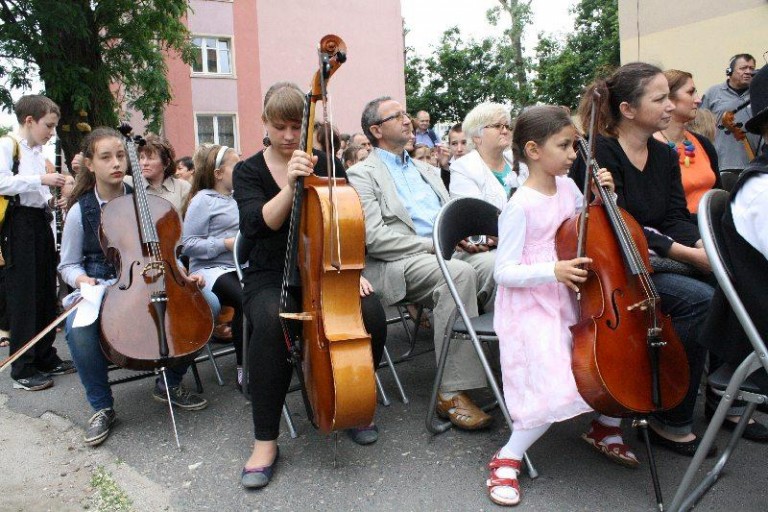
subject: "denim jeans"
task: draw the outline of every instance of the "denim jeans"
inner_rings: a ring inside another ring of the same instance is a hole
[[[75,328],[72,327],[75,315],[71,315],[67,318],[65,330],[68,347],[76,368],[90,405],[95,411],[113,407],[113,397],[108,380],[108,372],[109,362],[102,351],[99,343],[100,335],[100,324],[98,320],[87,326]],[[180,384],[188,366],[186,365],[168,369],[166,373],[169,387],[173,388]]]
[[[671,434],[685,435],[692,432],[693,413],[705,363],[707,350],[698,343],[699,333],[707,314],[714,290],[710,285],[690,277],[678,274],[657,272],[651,275],[661,299],[661,308],[663,313],[671,316],[674,328],[685,349],[688,360],[690,381],[688,391],[681,404],[670,410],[652,415],[651,422],[661,429]]]

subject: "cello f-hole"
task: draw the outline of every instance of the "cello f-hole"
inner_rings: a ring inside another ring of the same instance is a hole
[[[118,289],[122,290],[126,290],[132,286],[134,278],[133,272],[135,266],[140,266],[142,262],[135,261],[129,266],[128,279],[128,283],[122,283],[118,285]],[[121,267],[116,267],[119,268]]]
[[[615,320],[617,321],[613,322],[610,318],[606,321],[606,325],[613,330],[618,329],[621,322],[620,315],[620,308],[617,302],[617,296],[622,297],[625,295],[623,293],[619,288],[612,293],[611,298],[611,303],[614,315]]]

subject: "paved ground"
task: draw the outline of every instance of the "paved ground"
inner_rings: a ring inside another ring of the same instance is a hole
[[[209,362],[199,365],[210,406],[202,412],[176,414],[183,447],[179,452],[174,443],[166,407],[151,398],[151,379],[114,387],[119,422],[108,441],[96,450],[81,446],[82,429],[91,415],[76,374],[57,378],[55,388],[36,393],[12,390],[8,371],[0,375],[0,441],[2,445],[0,511],[107,509],[99,504],[98,495],[104,486],[91,477],[96,470],[103,467],[139,511],[174,510],[396,510],[400,512],[438,509],[450,511],[497,510],[485,497],[486,462],[509,435],[497,410],[494,429],[472,433],[453,431],[433,438],[424,429],[424,416],[434,370],[434,355],[429,352],[397,366],[411,402],[406,406],[399,401],[388,369],[380,374],[393,405],[377,409],[377,422],[381,429],[381,441],[370,447],[358,447],[343,435],[338,438],[337,466],[333,467],[334,439],[316,432],[306,421],[298,392],[288,397],[300,436],[292,441],[284,430],[280,437],[281,459],[274,481],[263,491],[244,492],[239,484],[239,473],[251,447],[252,431],[250,406],[234,388],[234,359],[231,355],[218,360],[228,382],[222,388],[217,385]],[[529,453],[541,475],[537,480],[521,479],[525,502],[517,510],[545,511],[653,511],[654,498],[644,452],[631,433],[628,437],[643,461],[642,470],[630,470],[605,462],[578,438],[591,418],[587,415],[554,427]],[[767,446],[743,442],[726,474],[696,510],[766,510],[768,499],[765,468]],[[663,451],[656,451],[665,496],[670,499],[689,460]],[[405,350],[402,328],[391,327],[389,345],[393,355]],[[419,349],[432,346],[427,333],[420,335]],[[696,426],[698,432],[706,428],[700,420]],[[56,344],[66,350],[62,338]]]

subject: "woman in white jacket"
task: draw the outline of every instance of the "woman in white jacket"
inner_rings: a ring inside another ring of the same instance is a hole
[[[521,169],[521,175],[514,174],[510,147],[512,134],[511,116],[506,106],[496,103],[481,103],[468,113],[462,124],[465,133],[474,147],[472,151],[451,163],[450,197],[475,197],[486,201],[502,209],[506,203],[513,189],[517,188],[524,179],[527,169]]]

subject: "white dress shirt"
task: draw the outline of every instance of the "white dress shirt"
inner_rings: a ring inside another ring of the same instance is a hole
[[[732,214],[736,230],[743,238],[760,252],[768,260],[768,174],[760,174],[749,179],[738,191],[733,201],[732,208]]]
[[[12,196],[19,195],[20,205],[44,209],[47,205],[52,196],[49,187],[42,185],[41,178],[46,172],[45,158],[42,152],[42,146],[29,147],[26,139],[20,139],[17,135],[0,138],[0,195]],[[18,173],[15,177],[12,172],[13,162],[13,140],[9,137],[14,137],[19,143],[19,166]]]

